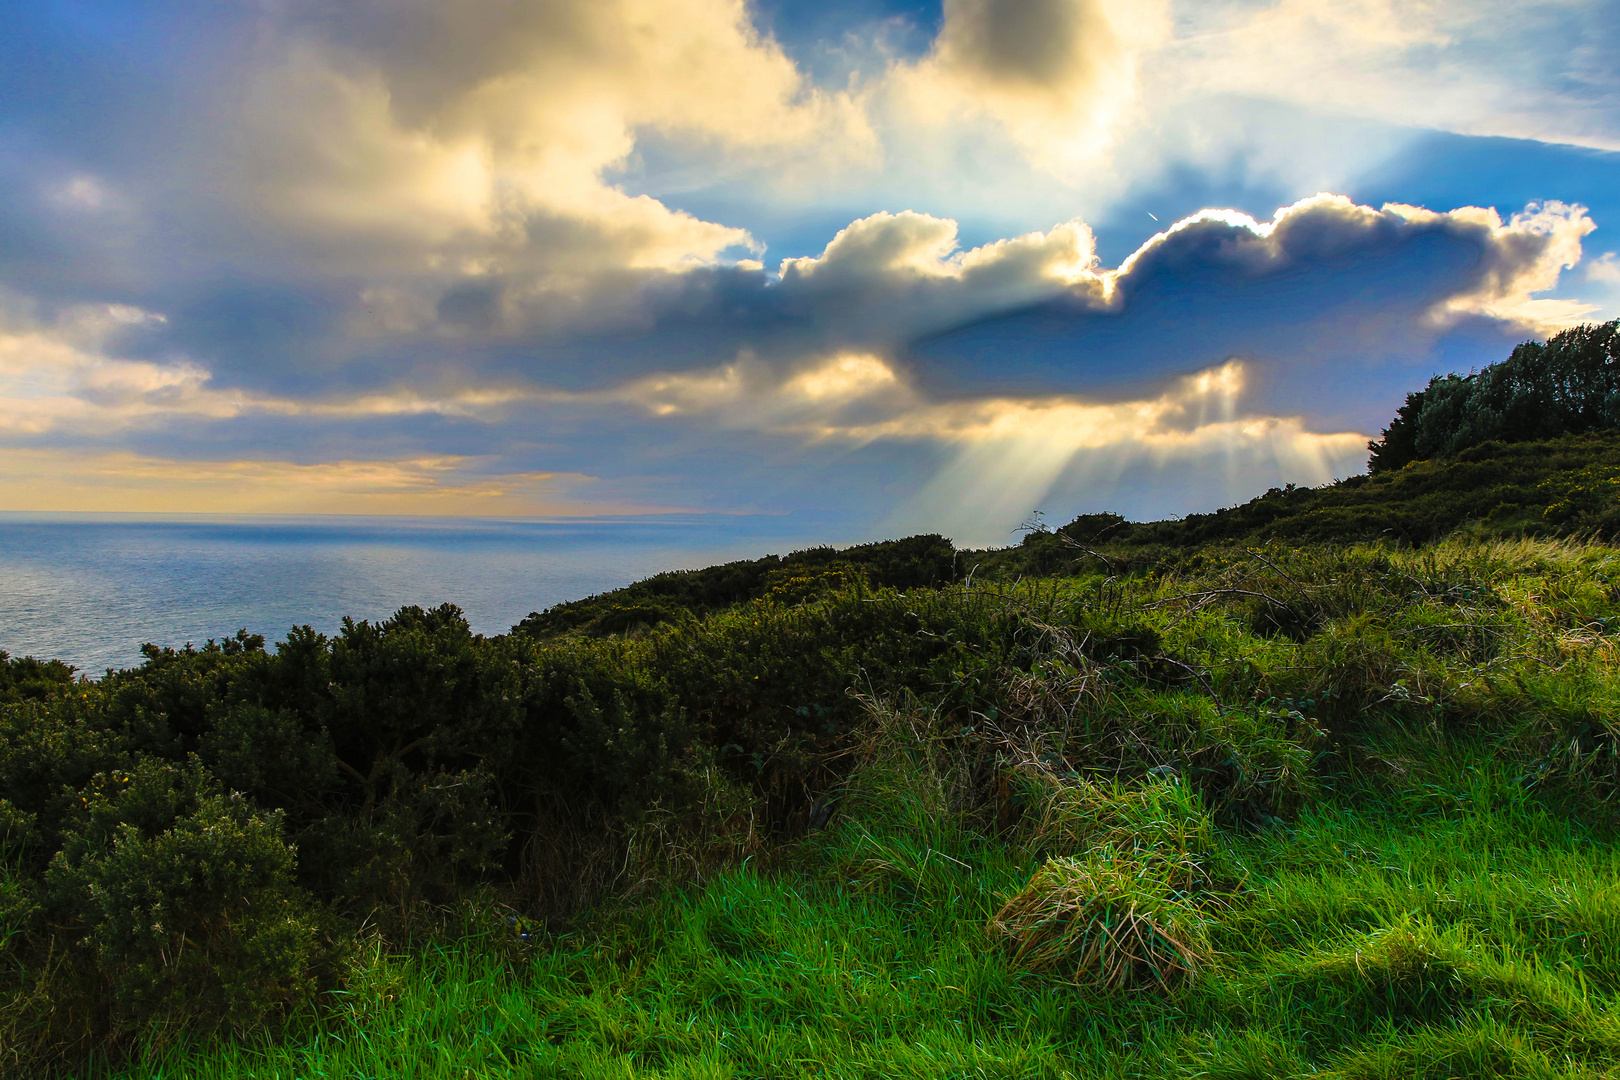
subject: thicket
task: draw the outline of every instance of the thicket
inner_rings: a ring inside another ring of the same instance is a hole
[[[1620,319],[1601,325],[1583,325],[1558,333],[1544,343],[1532,341],[1518,345],[1507,359],[1466,376],[1435,376],[1423,390],[1410,393],[1382,437],[1370,444],[1369,471],[1374,475],[1399,470],[1412,461],[1452,457],[1481,443],[1541,440],[1620,426]]]
[[[298,627],[272,650],[249,634],[181,650],[147,647],[145,664],[92,683],[73,680],[65,666],[7,659],[0,715],[0,820],[9,1005],[3,1033],[11,1064],[79,1059],[180,1030],[276,1030],[337,993],[360,926],[402,941],[479,888],[495,888],[524,917],[565,918],[636,876],[662,880],[664,848],[649,838],[667,830],[693,871],[752,848],[765,833],[804,831],[839,773],[829,760],[864,713],[848,690],[943,697],[964,714],[996,708],[999,670],[1024,664],[1037,648],[1016,605],[931,591],[870,590],[855,585],[799,605],[763,597],[719,618],[689,621],[638,637],[478,638],[455,608],[405,609],[380,624],[347,622],[333,638]]]
[[[83,1068],[92,1051],[120,1050],[153,1075],[630,1075],[1597,1076],[1619,1064],[1620,864],[1613,846],[1620,764],[1620,552],[1583,542],[1524,540],[1434,547],[1208,548],[1167,571],[897,591],[850,587],[792,605],[768,599],[627,636],[477,639],[451,609],[405,610],[381,625],[350,624],[332,639],[297,630],[272,651],[246,636],[192,650],[150,650],[144,666],[92,684],[16,677],[5,708],[7,1071]]]

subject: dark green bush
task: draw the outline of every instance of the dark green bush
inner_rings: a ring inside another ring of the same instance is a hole
[[[858,575],[874,586],[901,589],[936,587],[956,579],[957,553],[949,541],[937,535],[923,535],[844,548],[821,547],[696,570],[664,573],[607,594],[569,602],[530,615],[513,628],[516,633],[541,638],[585,627],[592,632],[617,632],[638,622],[648,624],[686,612],[702,615],[778,592],[777,599],[790,599],[779,591],[787,581],[806,579],[789,590],[807,595],[819,591],[828,578],[843,579]],[[659,614],[661,618],[633,620],[615,611],[644,609],[647,615]]]
[[[338,764],[327,731],[309,731],[297,714],[287,709],[272,709],[242,700],[216,709],[211,727],[198,740],[197,753],[209,770],[229,788],[250,794],[261,804],[284,808],[298,805],[304,800],[331,792],[339,782]]]
[[[86,788],[44,879],[51,920],[78,930],[74,948],[84,954],[94,987],[104,988],[86,1004],[106,1011],[102,1021],[110,1031],[127,1030],[156,1022],[208,1029],[227,1024],[245,1032],[310,1005],[316,988],[313,974],[319,950],[316,920],[293,883],[294,853],[283,837],[279,813],[259,810],[243,795],[223,793],[196,761],[184,769],[152,758],[140,758],[132,770],[98,774]]]
[[[373,918],[394,934],[406,934],[431,906],[453,900],[457,886],[472,883],[495,865],[511,838],[486,771],[476,770],[426,772],[394,783],[383,797],[359,813],[334,813],[309,823],[296,835],[305,866],[300,878],[338,910],[357,919]]]
[[[75,684],[73,674],[74,668],[58,660],[41,661],[31,657],[12,658],[4,650],[0,650],[0,703],[27,699],[42,700],[60,696],[71,691]]]

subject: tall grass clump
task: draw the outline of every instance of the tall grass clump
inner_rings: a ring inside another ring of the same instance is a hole
[[[1196,975],[1210,952],[1200,910],[1173,882],[1165,867],[1150,860],[1124,858],[1109,849],[1086,857],[1062,856],[1048,860],[990,920],[990,932],[1006,942],[1013,964],[1029,971],[1104,990],[1167,988]]]
[[[989,921],[989,931],[1007,947],[1015,967],[1106,990],[1172,987],[1194,977],[1210,957],[1206,909],[1214,903],[1216,840],[1213,823],[1197,790],[1179,776],[1155,777],[1132,786],[1064,777],[1038,760],[1024,760],[1018,771],[1038,808],[1027,817],[1022,848],[1046,860]]]

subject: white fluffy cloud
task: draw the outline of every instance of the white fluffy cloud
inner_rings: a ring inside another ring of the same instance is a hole
[[[227,198],[311,253],[326,272],[346,268],[386,279],[502,282],[509,306],[539,294],[576,294],[603,272],[678,270],[754,244],[746,231],[680,212],[651,197],[626,194],[606,178],[649,132],[701,145],[709,155],[782,163],[813,152],[827,165],[876,151],[860,105],[850,94],[812,87],[775,42],[756,33],[744,0],[610,0],[522,4],[476,0],[449,6],[420,0],[395,5],[363,4],[339,10],[320,4],[290,4],[257,45],[220,120],[232,134],[225,146],[208,145],[209,173]]]
[[[896,341],[921,332],[1068,293],[1093,295],[1101,302],[1105,279],[1098,271],[1091,230],[1079,220],[967,250],[957,248],[958,222],[910,211],[894,214],[883,212],[857,221],[840,231],[818,256],[784,259],[779,268],[782,303],[792,309],[810,311],[814,320],[840,337]]]
[[[1168,38],[1171,25],[1166,0],[945,0],[941,31],[930,54],[918,62],[895,64],[889,75],[899,120],[939,132],[966,121],[985,120],[1001,126],[1033,162],[1054,170],[1084,168],[1106,153],[1122,122],[1132,114],[1137,100],[1137,66],[1142,55]]]

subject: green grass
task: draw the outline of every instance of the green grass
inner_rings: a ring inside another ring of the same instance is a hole
[[[1240,876],[1202,906],[1214,955],[1195,981],[1170,988],[1115,992],[1025,972],[986,929],[991,916],[1038,868],[1025,843],[982,836],[960,815],[933,813],[940,778],[926,767],[876,769],[889,812],[849,815],[773,868],[734,867],[700,886],[606,908],[572,931],[520,945],[497,919],[449,944],[366,959],[344,1002],[320,1032],[146,1062],[131,1077],[1186,1077],[1567,1077],[1604,1075],[1620,1064],[1620,856],[1604,823],[1542,798],[1496,760],[1488,742],[1461,742],[1394,797],[1379,783],[1306,808],[1290,825],[1213,831],[1210,858]]]
[[[154,1024],[113,1073],[127,1077],[840,1077],[1443,1078],[1620,1076],[1620,592],[1615,548],[1570,540],[1457,541],[1416,552],[1382,547],[1206,549],[1171,574],[1090,575],[936,590],[835,592],[792,605],[767,600],[629,637],[563,642],[666,686],[689,722],[712,732],[759,730],[758,751],[711,747],[682,773],[685,793],[624,816],[595,900],[542,919],[537,889],[569,886],[561,857],[551,878],[486,874],[406,931],[334,925],[342,972],[276,1032],[196,1034]],[[850,684],[863,694],[811,710]]]

